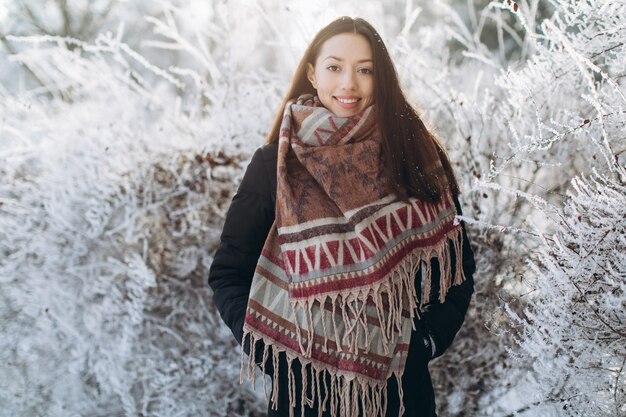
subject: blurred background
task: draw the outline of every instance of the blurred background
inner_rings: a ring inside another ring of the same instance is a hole
[[[440,416],[626,416],[626,81],[626,4],[621,0],[442,0],[332,1],[191,0],[135,1],[121,0],[0,0],[0,416],[261,416],[267,407],[262,388],[239,384],[240,349],[213,307],[207,276],[226,211],[252,153],[263,141],[305,47],[319,29],[341,15],[364,17],[378,29],[390,50],[408,97],[449,150],[462,189],[461,202],[478,265],[475,295],[465,323],[450,350],[430,364]]]

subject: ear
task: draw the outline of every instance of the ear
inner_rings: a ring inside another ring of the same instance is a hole
[[[314,89],[317,89],[315,78],[315,72],[314,68],[312,64],[308,63],[307,66],[307,77],[308,79],[311,83]]]

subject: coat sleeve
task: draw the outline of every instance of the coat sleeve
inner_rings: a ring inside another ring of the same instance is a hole
[[[272,204],[270,182],[260,147],[254,154],[227,212],[220,242],[209,271],[208,282],[213,291],[213,299],[220,315],[233,334],[238,343],[242,345],[243,325],[253,275],[264,244],[274,219],[274,208]]]
[[[439,267],[435,260],[432,266],[432,283],[429,303],[422,308],[421,317],[422,324],[429,334],[434,346],[432,353],[432,358],[440,356],[447,350],[463,323],[474,289],[473,275],[475,271],[475,262],[474,257],[465,228],[465,224],[461,221],[463,238],[462,253],[462,265],[465,279],[462,284],[453,286],[448,290],[444,303],[439,303]],[[458,199],[454,198],[458,215],[463,215]],[[453,275],[456,255],[452,249],[452,257]]]

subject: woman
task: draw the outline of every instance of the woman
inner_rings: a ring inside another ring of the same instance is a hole
[[[436,416],[433,389],[428,369],[429,360],[445,352],[462,324],[473,290],[474,258],[462,223],[454,221],[459,210],[458,187],[445,150],[425,126],[402,93],[392,61],[378,33],[366,20],[343,17],[329,24],[316,35],[300,62],[265,145],[256,151],[228,211],[220,243],[208,276],[217,308],[250,359],[241,366],[253,380],[257,365],[272,378],[268,415],[345,416]]]

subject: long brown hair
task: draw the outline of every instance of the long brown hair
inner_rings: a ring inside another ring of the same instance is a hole
[[[382,157],[392,191],[403,200],[412,197],[431,202],[438,202],[444,190],[449,187],[455,197],[460,192],[446,150],[439,140],[428,130],[413,107],[408,102],[400,86],[395,68],[386,47],[377,31],[366,20],[359,18],[341,17],[320,30],[308,47],[296,70],[291,83],[271,129],[266,139],[266,143],[277,142],[284,110],[288,101],[297,98],[303,94],[317,94],[307,77],[307,66],[310,62],[314,66],[323,43],[333,36],[346,32],[363,35],[369,42],[373,52],[374,82],[374,101],[378,125],[383,138]],[[429,169],[426,173],[426,167],[432,167],[439,164],[433,164],[439,158],[444,172]]]

